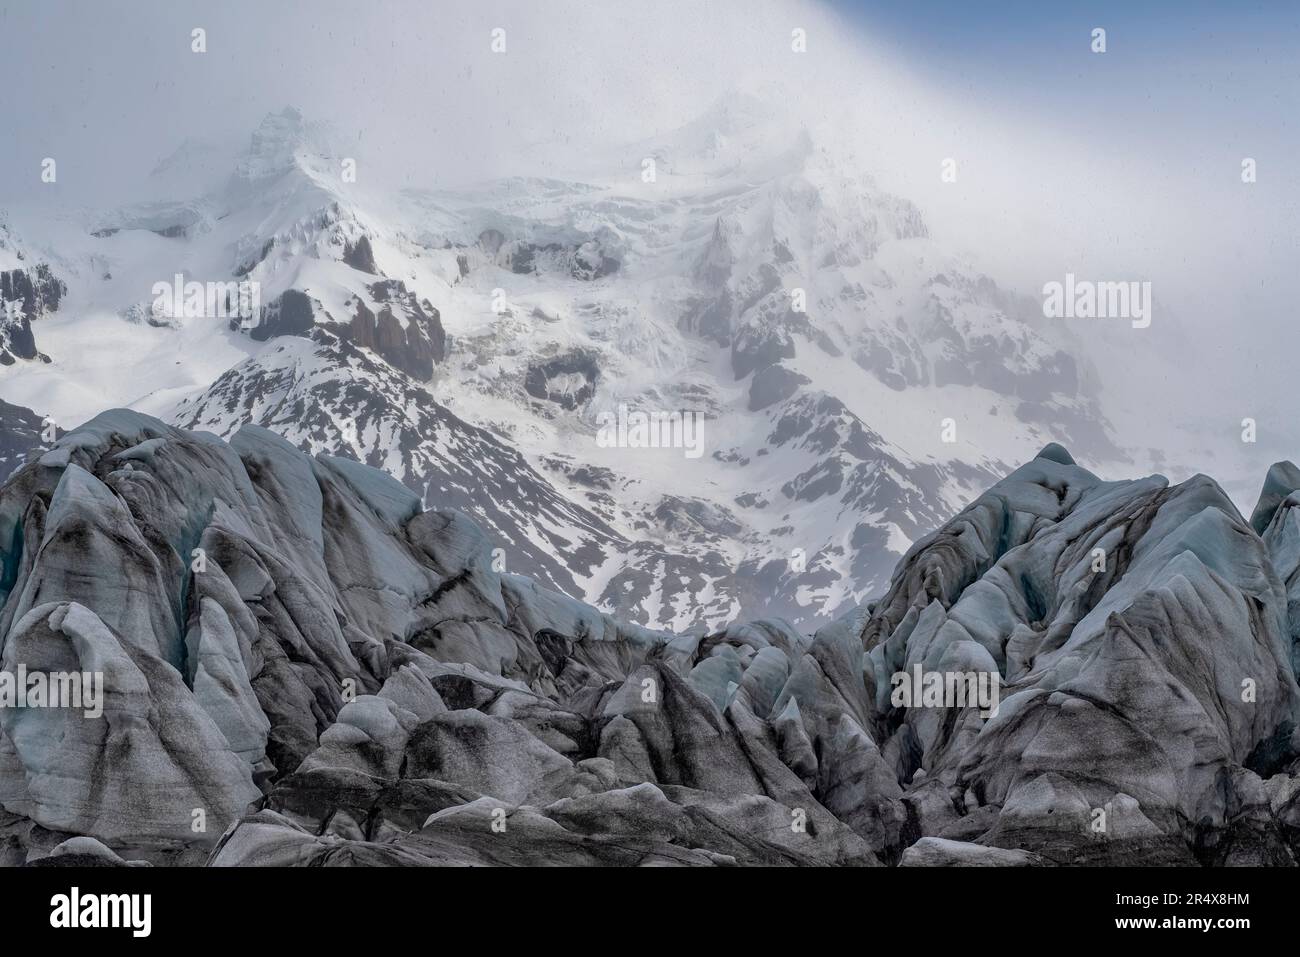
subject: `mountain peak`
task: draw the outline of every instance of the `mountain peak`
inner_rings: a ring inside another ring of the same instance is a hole
[[[707,124],[719,132],[732,134],[771,122],[780,113],[775,104],[765,96],[749,90],[733,88],[720,95],[695,121],[701,124]]]
[[[302,167],[305,161],[327,159],[334,155],[327,126],[323,123],[308,121],[297,107],[289,105],[277,112],[268,113],[252,134],[249,149],[238,162],[237,175],[243,180],[255,180],[282,175],[295,167]]]

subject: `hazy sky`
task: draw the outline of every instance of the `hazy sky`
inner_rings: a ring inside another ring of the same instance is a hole
[[[1193,349],[1176,378],[1151,384],[1174,416],[1190,398],[1186,421],[1230,438],[1243,415],[1268,416],[1279,451],[1300,438],[1287,413],[1297,345],[1291,284],[1299,254],[1300,3],[962,2],[843,0],[670,0],[666,2],[438,2],[102,0],[0,1],[0,207],[31,200],[46,155],[59,161],[58,200],[98,205],[139,194],[148,171],[188,137],[243,147],[260,117],[289,103],[338,127],[371,172],[396,185],[451,185],[492,175],[538,172],[540,155],[581,155],[681,125],[734,85],[765,88],[809,127],[832,120],[863,142],[880,182],[919,203],[935,235],[974,254],[991,273],[1031,294],[1068,270],[1102,279],[1151,279],[1161,309],[1144,345],[1174,356]],[[1178,445],[1174,424],[1152,424],[1152,444]],[[947,156],[958,160],[959,182],[941,184],[938,163]],[[1239,165],[1246,156],[1258,162],[1258,183],[1242,185]],[[789,48],[793,27],[807,30],[808,53],[795,56]],[[1094,27],[1107,30],[1107,53],[1089,50]],[[207,53],[191,52],[191,30],[206,29]],[[506,29],[506,54],[489,50],[495,27]],[[1205,405],[1221,389],[1224,405]]]
[[[1131,269],[1140,257],[1168,260],[1173,237],[1182,241],[1176,258],[1198,272],[1208,257],[1245,253],[1266,272],[1286,272],[1296,255],[1295,123],[1300,115],[1300,4],[953,2],[729,0],[628,3],[314,0],[310,3],[63,0],[29,3],[0,3],[0,78],[7,135],[0,137],[0,202],[29,194],[45,155],[59,160],[61,198],[93,201],[132,194],[151,167],[189,136],[242,145],[262,115],[290,103],[356,137],[356,153],[396,183],[448,185],[502,173],[529,172],[531,145],[553,139],[574,152],[680,125],[733,84],[766,80],[809,123],[817,122],[831,98],[854,104],[853,120],[878,141],[880,178],[920,203],[934,224],[979,247],[1041,249],[1043,242],[1016,242],[1022,232],[1043,233],[1076,259],[1114,257]],[[937,161],[951,155],[961,164],[959,188],[939,191]],[[1247,193],[1238,188],[1240,161],[1248,155],[1259,163],[1259,182]],[[1107,29],[1108,52],[1091,54],[1088,35],[1095,25]],[[808,54],[791,55],[790,29],[808,30]],[[490,53],[490,30],[507,30],[507,54]],[[207,53],[191,53],[190,31],[207,30]],[[1265,228],[1249,203],[1275,210]]]

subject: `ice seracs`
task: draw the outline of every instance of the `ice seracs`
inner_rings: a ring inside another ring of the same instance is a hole
[[[1271,470],[1252,527],[1211,479],[1103,481],[1051,445],[907,551],[885,596],[808,635],[777,619],[675,633],[639,627],[498,566],[495,539],[435,493],[422,497],[383,471],[325,453],[310,456],[270,430],[244,425],[225,440],[117,409],[69,432],[0,487],[0,670],[103,674],[103,714],[37,707],[0,710],[0,806],[6,816],[8,862],[87,853],[103,861],[235,865],[446,864],[793,864],[848,865],[1293,864],[1300,841],[1300,694],[1295,675],[1293,465]],[[1001,702],[893,698],[891,675],[997,676]]]

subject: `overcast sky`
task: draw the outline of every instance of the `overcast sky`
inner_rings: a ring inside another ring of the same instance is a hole
[[[96,202],[132,194],[155,163],[190,136],[242,145],[262,115],[290,103],[337,126],[369,165],[396,183],[449,185],[478,177],[529,171],[531,147],[558,139],[579,156],[585,149],[677,126],[734,84],[765,80],[812,124],[834,98],[861,105],[855,120],[879,141],[881,178],[922,205],[933,225],[982,247],[1009,250],[1004,269],[1044,244],[1016,240],[1025,231],[1044,234],[1077,261],[1116,255],[1126,269],[1168,258],[1177,236],[1177,260],[1196,273],[1227,256],[1284,275],[1297,254],[1295,164],[1300,108],[1300,4],[941,2],[729,0],[626,3],[391,0],[387,2],[235,0],[204,4],[177,0],[54,0],[0,5],[0,78],[7,135],[0,137],[0,202],[26,196],[46,155],[59,160],[61,197]],[[961,164],[959,189],[940,191],[936,162],[951,155]],[[1240,190],[1239,162],[1249,155],[1259,163],[1259,183]],[[791,56],[790,29],[808,30],[808,55]],[[1107,29],[1107,53],[1090,53],[1090,30]],[[506,29],[507,55],[488,49],[493,27]],[[191,30],[207,32],[207,53],[191,53]]]

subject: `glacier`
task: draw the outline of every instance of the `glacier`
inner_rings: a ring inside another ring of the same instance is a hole
[[[1285,462],[1271,469],[1249,522],[1211,478],[1103,481],[1052,444],[907,550],[882,595],[808,635],[778,618],[673,633],[630,623],[493,563],[494,542],[466,512],[416,493],[382,470],[323,452],[311,456],[271,430],[244,424],[226,440],[127,410],[108,411],[38,451],[0,487],[0,667],[104,673],[103,717],[56,709],[0,709],[0,814],[5,864],[56,857],[111,863],[250,865],[428,864],[1001,866],[1103,864],[1293,864],[1300,845],[1299,653],[1300,470]],[[1000,708],[893,706],[888,677],[919,665],[928,670],[996,673],[1004,690]]]

